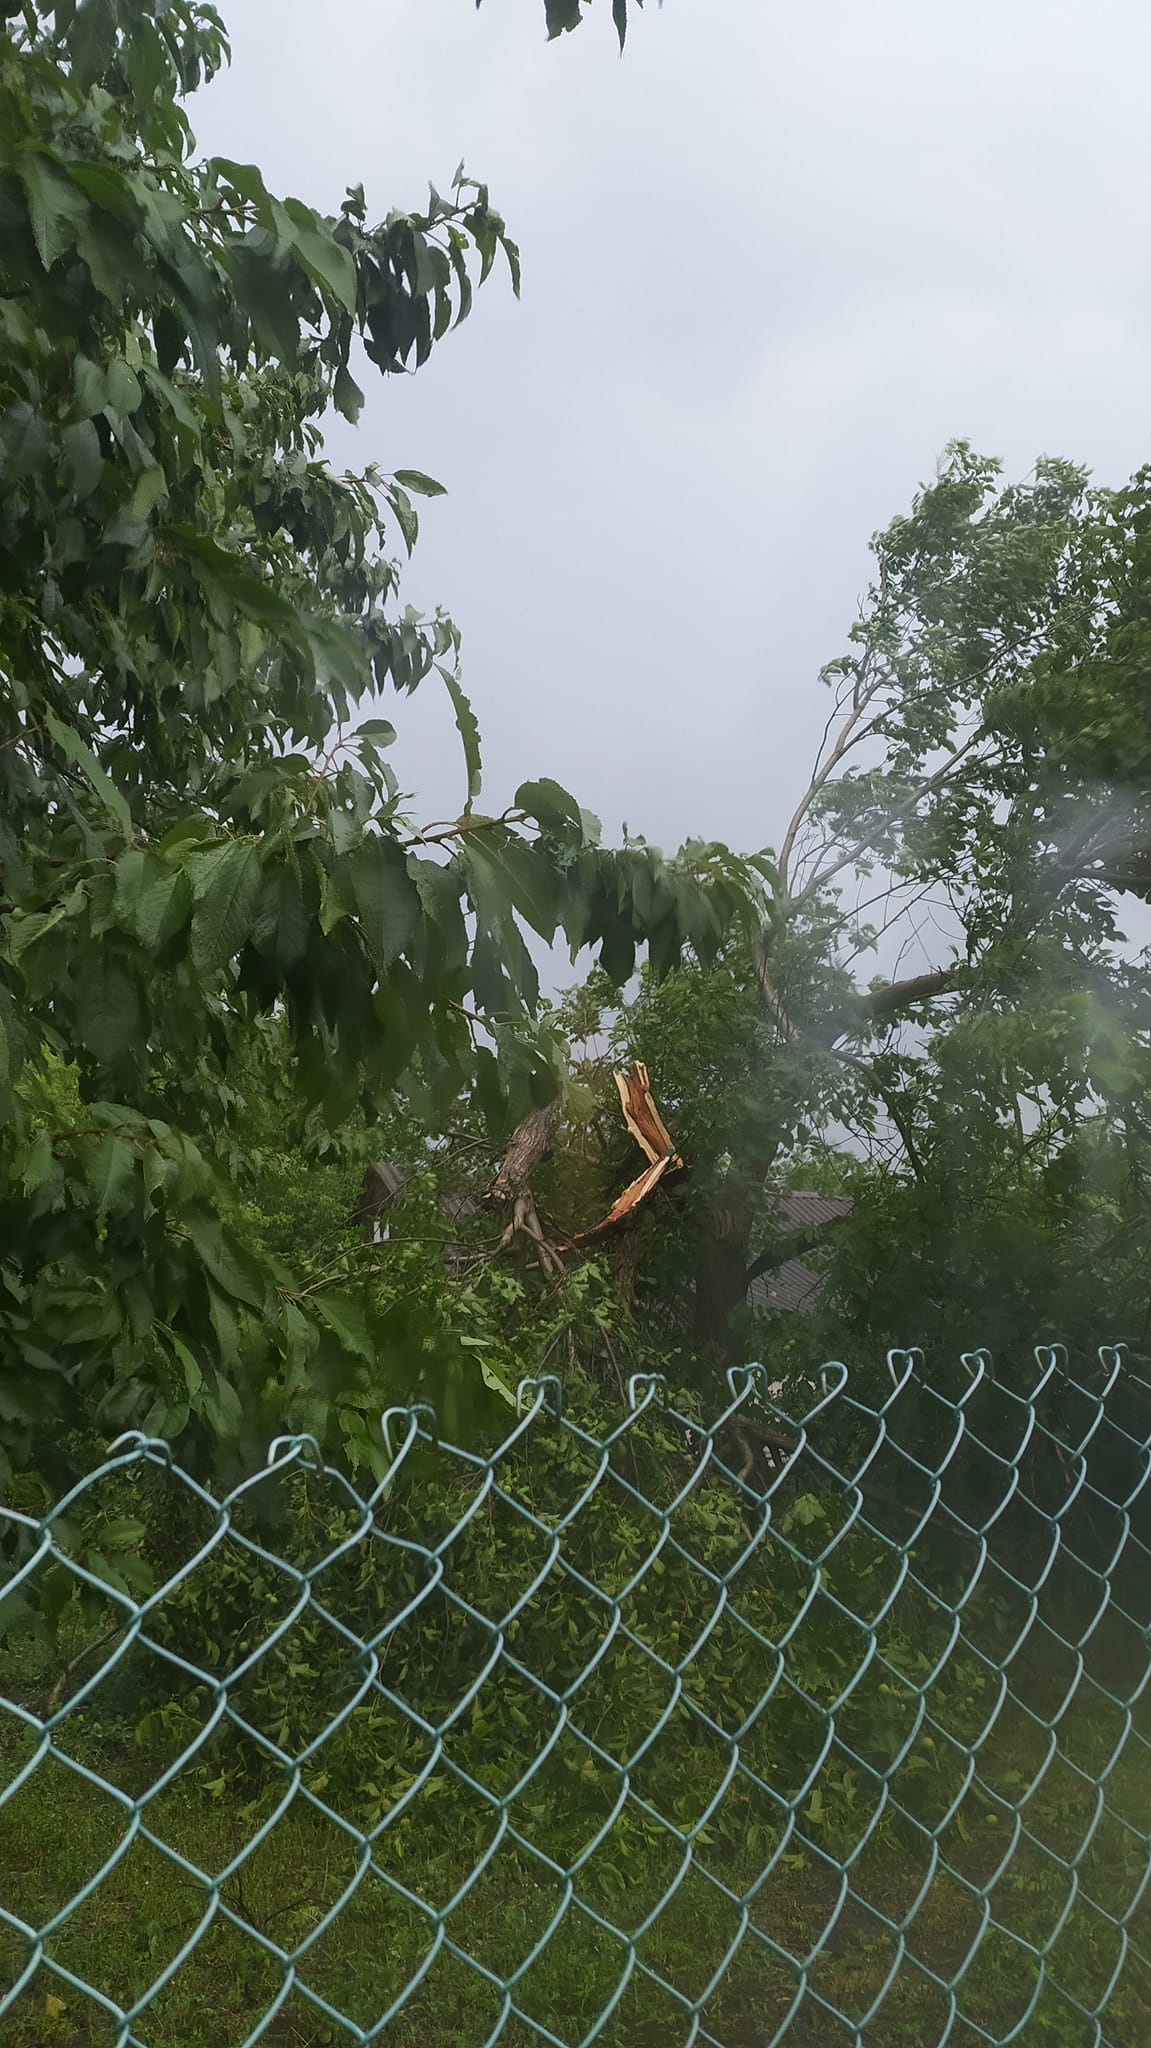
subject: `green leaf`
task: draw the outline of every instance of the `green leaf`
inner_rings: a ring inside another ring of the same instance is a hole
[[[295,366],[299,349],[299,317],[294,304],[289,270],[273,250],[254,247],[250,241],[233,245],[224,251],[224,260],[232,279],[240,307],[248,315],[257,338],[265,352],[277,358],[290,368]]]
[[[83,906],[83,891],[77,886],[66,899],[56,904],[51,911],[43,913],[31,913],[18,910],[6,919],[3,932],[9,956],[14,963],[19,962],[25,952],[67,917],[76,916]]]
[[[342,366],[337,370],[334,382],[333,397],[337,408],[346,419],[354,425],[358,420],[364,403],[364,393],[346,368]]]
[[[263,225],[271,226],[271,200],[261,172],[256,165],[243,163],[222,157],[213,157],[206,168],[215,176],[220,177],[245,201],[257,209]]]
[[[411,944],[419,928],[420,908],[418,895],[407,869],[405,853],[396,841],[375,836],[364,839],[340,864],[339,876],[347,878],[359,921],[376,965],[386,968]]]
[[[51,446],[46,422],[40,413],[26,400],[21,399],[13,402],[0,417],[0,472],[7,482],[49,468]]]
[[[74,421],[90,419],[103,412],[108,402],[108,381],[104,370],[82,353],[77,352],[72,362],[73,398],[69,416]]]
[[[516,909],[541,936],[550,941],[554,935],[558,902],[558,877],[543,855],[521,841],[505,838],[502,844],[487,834],[474,834],[468,841],[467,862],[481,913],[497,925],[506,924],[509,910]]]
[[[80,502],[89,495],[99,481],[104,465],[98,434],[90,417],[65,426],[61,435],[63,478],[75,501]]]
[[[143,390],[140,380],[131,366],[123,357],[114,357],[109,362],[105,377],[107,397],[104,409],[110,417],[125,421],[140,408],[143,398]]]
[[[515,793],[514,806],[539,823],[543,830],[552,836],[581,843],[584,836],[581,810],[575,799],[550,777],[522,784]]]
[[[267,1291],[263,1274],[256,1261],[220,1223],[214,1215],[190,1206],[181,1217],[181,1223],[209,1274],[224,1293],[256,1309],[264,1307]]]
[[[482,768],[479,726],[470,702],[458,681],[451,671],[437,664],[453,705],[456,725],[463,745],[467,778],[467,800],[464,813],[469,812],[482,787]]]
[[[355,262],[349,251],[338,242],[316,214],[299,200],[289,198],[283,202],[284,211],[291,223],[291,247],[315,283],[350,314],[356,312],[358,287]]]
[[[83,1160],[85,1179],[96,1200],[98,1216],[116,1213],[129,1206],[137,1161],[134,1146],[113,1132],[85,1147]]]
[[[313,1298],[316,1312],[334,1333],[349,1353],[370,1360],[374,1358],[375,1351],[361,1307],[346,1293],[323,1290]]]
[[[119,1517],[102,1526],[99,1531],[101,1546],[108,1551],[134,1548],[144,1543],[149,1533],[146,1525],[134,1517]]]
[[[188,875],[181,869],[171,867],[154,851],[134,848],[120,858],[116,870],[116,911],[125,926],[150,953],[159,953],[189,919],[192,907],[192,890]]]
[[[82,773],[118,824],[125,840],[131,841],[133,828],[128,803],[79,736],[51,712],[47,710],[44,722],[53,739],[62,751]]]
[[[168,498],[167,480],[163,468],[154,464],[142,470],[136,480],[130,503],[130,515],[133,520],[143,521],[148,519],[157,506]]]
[[[408,491],[429,498],[447,494],[445,486],[429,476],[417,470],[403,469],[394,472],[395,480]]]
[[[26,1194],[31,1194],[57,1175],[58,1170],[50,1134],[46,1131],[40,1131],[26,1153],[20,1176],[21,1184]]]
[[[218,1373],[211,1387],[205,1386],[201,1399],[201,1411],[215,1433],[224,1441],[236,1440],[243,1426],[243,1408],[237,1391],[227,1379]],[[225,1781],[222,1777],[218,1783],[221,1790]]]
[[[250,936],[257,916],[261,886],[261,862],[257,847],[250,841],[231,840],[191,855],[188,863],[194,898],[191,944],[192,961],[202,971],[213,971],[234,959]]]
[[[77,1028],[81,1040],[103,1066],[111,1066],[132,1049],[140,1033],[143,1015],[139,988],[122,963],[105,946],[86,968],[77,1003]]]
[[[157,1197],[162,1193],[173,1170],[173,1162],[167,1158],[157,1145],[148,1145],[143,1152],[143,1178],[145,1193],[145,1209],[148,1214],[154,1213],[160,1206]]]
[[[467,934],[460,898],[459,874],[454,864],[445,864],[423,859],[409,852],[408,868],[416,887],[425,918],[425,943],[441,973],[452,976],[467,964]]]
[[[405,491],[394,483],[389,489],[387,495],[399,525],[409,556],[418,537],[419,524],[418,516]]]
[[[194,1399],[203,1386],[203,1376],[200,1366],[189,1349],[173,1331],[169,1330],[166,1335],[183,1373],[189,1399]]]
[[[42,151],[30,151],[17,159],[17,170],[26,195],[31,226],[38,254],[45,270],[50,270],[57,258],[75,245],[88,220],[89,206],[86,196],[52,157]]]
[[[116,21],[111,0],[82,0],[67,33],[67,43],[78,82],[85,91],[103,75],[113,58],[117,48]]]

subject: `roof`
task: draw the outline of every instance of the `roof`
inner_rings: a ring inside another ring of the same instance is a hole
[[[773,1227],[781,1233],[817,1226],[851,1214],[854,1204],[849,1196],[827,1196],[813,1191],[783,1190],[776,1195],[772,1212]]]
[[[824,1276],[797,1259],[789,1259],[772,1270],[757,1275],[747,1290],[747,1305],[755,1310],[785,1310],[811,1315],[819,1307],[824,1286]],[[826,1196],[813,1191],[785,1190],[778,1193],[772,1212],[772,1227],[780,1235],[832,1222],[851,1213],[854,1205],[850,1197]]]
[[[780,1309],[810,1314],[816,1309],[823,1286],[823,1277],[797,1260],[790,1260],[768,1273],[758,1275],[751,1283],[747,1291],[747,1305],[755,1310]]]

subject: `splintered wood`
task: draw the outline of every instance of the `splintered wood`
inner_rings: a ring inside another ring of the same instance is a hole
[[[682,1170],[684,1165],[651,1095],[648,1070],[645,1063],[636,1061],[627,1072],[614,1075],[627,1128],[650,1162],[646,1169],[621,1193],[605,1216],[589,1230],[574,1235],[569,1241],[574,1245],[585,1244],[629,1222],[666,1174]]]

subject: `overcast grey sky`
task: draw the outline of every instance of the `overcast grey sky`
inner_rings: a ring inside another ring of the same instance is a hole
[[[360,0],[223,0],[235,64],[191,109],[202,148],[260,163],[272,186],[334,209],[348,184],[362,179],[373,218],[447,183],[459,159],[487,182],[524,254],[523,302],[495,275],[466,324],[414,379],[374,380],[355,444],[335,444],[340,459],[428,469],[451,493],[426,507],[408,592],[417,604],[445,603],[464,630],[464,674],[485,734],[486,800],[502,805],[525,776],[554,774],[618,834],[622,820],[668,847],[694,833],[746,848],[778,843],[827,710],[816,671],[841,648],[868,570],[868,535],[904,506],[949,437],[966,436],[1022,475],[1041,452],[1071,455],[1116,481],[1151,455],[1151,7],[1131,0],[671,0],[638,16],[621,63],[603,0],[578,34],[546,44],[539,1]],[[460,807],[463,776],[447,703],[433,687],[389,710],[401,732],[396,768],[429,817]]]

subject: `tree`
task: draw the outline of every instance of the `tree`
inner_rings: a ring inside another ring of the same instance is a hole
[[[594,981],[568,1013],[571,1028],[601,1040],[601,1065],[645,1060],[669,1127],[690,1168],[647,1213],[639,1285],[669,1344],[687,1319],[697,1370],[762,1347],[744,1308],[749,1283],[787,1258],[826,1251],[832,1307],[787,1346],[810,1363],[831,1350],[872,1357],[887,1344],[1036,1341],[1049,1336],[1146,1338],[1151,1304],[1137,1251],[1148,1224],[1151,986],[1147,956],[1124,940],[1120,909],[1151,897],[1151,722],[1147,702],[1151,472],[1118,491],[1094,489],[1071,464],[1043,461],[1023,485],[1004,485],[996,465],[958,444],[911,508],[875,540],[876,574],[846,654],[823,673],[833,700],[819,759],[781,839],[769,916],[751,946],[733,936],[715,964],[692,963],[623,1004]],[[780,1191],[822,1177],[853,1196],[854,1214],[796,1234],[784,1224]],[[879,948],[894,966],[866,983],[859,964]]]
[[[9,1458],[47,1468],[61,1462],[65,1420],[106,1433],[130,1425],[211,1445],[292,1421],[338,1444],[362,1414],[419,1379],[419,1340],[380,1377],[370,1287],[299,1285],[287,1263],[245,1238],[253,1088],[280,1127],[351,1144],[403,1096],[426,1129],[462,1094],[499,1130],[562,1086],[562,1048],[539,1013],[538,983],[521,927],[599,949],[608,972],[626,978],[642,942],[665,970],[689,942],[706,958],[735,920],[755,917],[760,877],[716,848],[690,847],[672,864],[643,849],[603,850],[595,821],[553,781],[527,783],[499,815],[481,814],[478,729],[460,682],[455,626],[400,607],[398,554],[417,540],[416,500],[442,488],[420,472],[336,474],[322,456],[323,419],[332,407],[356,419],[362,359],[384,375],[416,367],[470,310],[474,290],[501,258],[518,284],[518,254],[484,188],[459,174],[447,194],[373,225],[359,187],[333,219],[269,191],[255,166],[196,158],[184,102],[227,56],[220,17],[194,1],[88,0],[8,12],[0,40],[0,1411]],[[467,793],[460,819],[424,832],[410,818],[388,755],[393,728],[360,701],[438,676],[451,695],[462,739]]]

